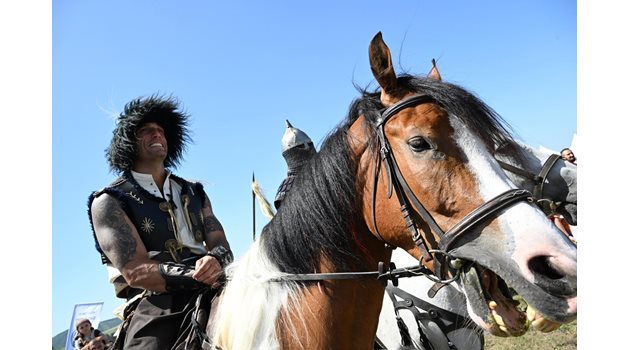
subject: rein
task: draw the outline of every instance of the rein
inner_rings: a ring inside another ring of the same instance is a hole
[[[405,278],[425,275],[425,277],[433,273],[423,266],[412,266],[400,268],[396,268],[394,263],[390,263],[389,269],[386,269],[384,262],[379,262],[378,271],[350,272],[322,273],[296,274],[288,274],[281,277],[270,279],[269,282],[304,281],[338,280],[355,279],[376,279],[382,281],[385,286],[387,284],[387,280],[391,280],[394,285],[397,286],[399,278]]]

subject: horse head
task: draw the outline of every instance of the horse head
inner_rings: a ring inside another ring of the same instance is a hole
[[[380,87],[380,93],[365,93],[363,98],[354,102],[350,113],[356,120],[348,132],[351,146],[358,163],[357,186],[363,194],[362,206],[365,223],[374,236],[388,246],[400,247],[419,260],[421,264],[443,279],[453,278],[465,294],[470,316],[482,328],[496,335],[521,334],[527,330],[527,318],[521,306],[515,305],[516,294],[548,319],[557,322],[569,322],[577,316],[577,248],[556,228],[539,208],[529,200],[531,196],[511,182],[494,157],[494,145],[513,141],[499,116],[474,95],[455,85],[431,78],[423,78],[406,75],[397,76],[392,65],[390,51],[379,32],[371,41],[369,53],[372,72]]]

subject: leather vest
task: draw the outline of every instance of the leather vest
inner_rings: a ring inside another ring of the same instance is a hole
[[[181,203],[176,203],[153,195],[144,189],[138,184],[130,173],[126,172],[107,187],[91,194],[88,203],[88,210],[96,249],[101,255],[103,264],[111,263],[102,250],[96,238],[90,210],[93,199],[105,193],[114,197],[121,203],[121,207],[132,222],[137,230],[143,243],[148,251],[155,251],[169,253],[160,255],[156,260],[178,262],[191,256],[191,252],[186,248],[182,247],[181,242],[178,237],[180,230],[177,226],[174,211],[176,206],[182,206],[189,231],[193,233],[196,242],[204,241],[204,229],[202,209],[205,199],[205,193],[201,184],[190,182],[171,174],[170,179],[178,183],[181,187]]]

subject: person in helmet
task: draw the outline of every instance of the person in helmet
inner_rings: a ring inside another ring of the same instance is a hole
[[[88,213],[97,249],[103,262],[109,266],[110,278],[118,297],[127,299],[128,305],[124,312],[126,327],[114,344],[115,348],[168,350],[187,340],[186,349],[200,349],[200,339],[182,337],[181,330],[187,329],[192,335],[190,315],[198,298],[211,298],[221,286],[224,268],[234,259],[221,223],[214,215],[211,203],[201,184],[177,176],[170,170],[178,165],[190,140],[188,130],[188,115],[181,111],[177,99],[154,95],[146,98],[137,98],[128,103],[118,118],[106,156],[111,171],[121,176],[102,190],[91,193],[88,200]]]
[[[317,152],[312,141],[308,135],[299,129],[292,126],[290,122],[286,119],[286,127],[285,132],[282,138],[282,154],[287,164],[287,175],[278,188],[274,201],[274,207],[279,210],[281,203],[290,189],[296,177],[306,162]]]

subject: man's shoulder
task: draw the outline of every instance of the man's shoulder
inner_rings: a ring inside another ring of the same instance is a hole
[[[88,204],[90,204],[98,198],[104,198],[109,197],[106,195],[112,195],[117,198],[121,196],[116,193],[121,192],[121,187],[126,184],[128,184],[127,178],[123,176],[120,176],[112,182],[106,186],[98,190],[94,191],[89,195]]]
[[[182,186],[185,185],[189,187],[198,188],[202,190],[203,190],[203,185],[201,181],[201,180],[186,178],[170,173],[170,178]]]

